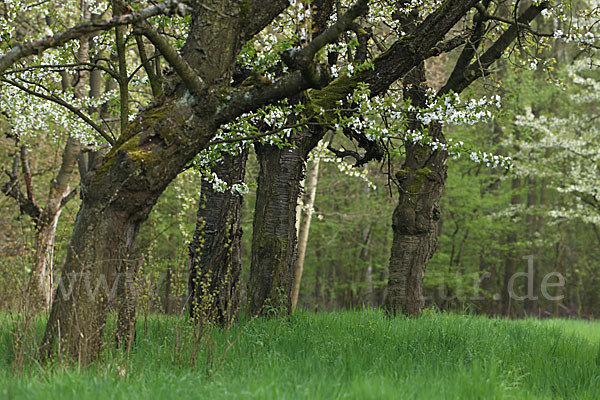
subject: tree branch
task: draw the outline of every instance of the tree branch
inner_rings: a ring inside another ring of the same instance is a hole
[[[141,63],[148,77],[150,84],[152,92],[154,98],[159,98],[162,94],[162,89],[161,84],[151,63],[146,52],[146,48],[144,44],[143,39],[141,35],[135,35],[135,39],[138,51],[140,57]]]
[[[483,16],[485,14],[491,0],[487,0],[482,3],[480,3],[476,6],[478,13],[472,18],[475,23],[475,28],[472,37],[462,51],[448,80],[445,86],[440,91],[440,93],[445,93],[459,81],[461,80],[465,70],[471,62],[475,55],[484,37],[486,26]]]
[[[147,23],[144,20],[135,25],[135,30],[146,36],[155,47],[159,50],[162,55],[180,77],[187,89],[192,93],[196,95],[202,95],[204,88],[204,86],[198,75],[182,56],[180,56],[175,48],[173,48],[167,40]]]
[[[438,95],[446,93],[452,90],[456,93],[460,93],[474,81],[487,73],[488,68],[501,57],[504,52],[518,36],[519,30],[519,24],[528,24],[544,10],[549,6],[549,2],[545,1],[538,5],[531,5],[524,11],[518,19],[518,24],[512,24],[490,47],[482,56],[465,68],[459,80],[458,77],[449,82],[440,90]]]
[[[89,117],[69,103],[49,91],[50,95],[43,94],[30,89],[23,85],[22,85],[15,81],[4,78],[0,78],[0,81],[11,85],[29,94],[58,104],[72,112],[98,132],[106,141],[112,145],[116,142],[97,124]],[[34,84],[31,81],[26,83]]]
[[[358,0],[355,5],[339,18],[337,22],[316,37],[303,48],[290,51],[282,54],[282,60],[294,71],[287,75],[278,79],[273,83],[269,85],[254,87],[249,90],[245,89],[239,89],[235,90],[218,112],[215,119],[218,124],[229,122],[241,114],[254,110],[266,104],[280,100],[310,88],[322,87],[329,82],[329,74],[320,66],[314,64],[312,59],[317,52],[326,45],[335,41],[352,23],[358,17],[368,11],[368,0]]]
[[[118,64],[118,73],[119,95],[120,99],[119,103],[120,111],[120,125],[121,133],[125,131],[129,123],[129,83],[127,69],[125,37],[125,30],[123,26],[117,26],[115,29],[115,42]],[[119,15],[124,6],[120,0],[113,0],[112,5],[113,15]]]
[[[42,213],[42,209],[34,201],[23,194],[18,185],[19,184],[18,173],[18,168],[21,157],[20,152],[17,150],[13,162],[12,172],[5,171],[9,179],[0,189],[1,192],[17,201],[21,213],[29,215],[34,221],[38,221]]]
[[[282,59],[290,69],[301,71],[305,79],[309,81],[313,87],[322,87],[328,83],[329,79],[328,75],[323,77],[323,69],[316,67],[313,62],[314,55],[327,44],[336,42],[339,36],[350,27],[354,20],[368,11],[368,0],[358,0],[351,8],[338,19],[335,23],[313,39],[309,44],[300,49],[292,49],[281,54]]]
[[[169,0],[144,8],[138,12],[134,12],[117,16],[107,20],[88,21],[66,30],[53,36],[42,38],[17,45],[0,57],[0,75],[2,74],[15,63],[24,58],[32,55],[39,54],[50,48],[60,47],[70,41],[95,32],[112,29],[116,26],[120,26],[139,22],[156,15],[164,14],[169,15],[175,13],[183,13],[187,10],[183,0]]]

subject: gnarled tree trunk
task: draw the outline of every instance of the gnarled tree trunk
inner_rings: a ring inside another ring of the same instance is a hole
[[[408,315],[419,315],[424,305],[423,284],[427,263],[433,255],[437,244],[438,222],[440,214],[439,203],[445,184],[447,151],[433,151],[430,147],[406,142],[406,157],[401,169],[397,172],[396,176],[399,192],[398,204],[392,217],[393,241],[390,258],[388,292],[386,307],[391,314],[402,313]],[[405,82],[405,95],[409,97],[415,106],[422,106],[426,103],[425,67],[421,65],[412,72]],[[429,126],[429,135],[440,142],[445,142],[440,125],[434,123]],[[418,122],[414,120],[412,129],[422,129]]]
[[[213,184],[206,180],[202,180],[196,227],[193,239],[190,245],[190,262],[189,291],[190,315],[193,319],[214,322],[223,325],[229,324],[236,315],[239,308],[241,263],[240,244],[242,233],[240,222],[240,216],[243,199],[242,195],[227,189],[222,193],[213,189]],[[240,155],[227,155],[212,169],[219,178],[227,182],[229,188],[234,184],[243,182],[248,151],[244,149]]]
[[[162,105],[146,110],[138,120],[133,123],[123,137],[104,158],[98,158],[81,183],[82,200],[57,290],[55,294],[42,345],[43,355],[50,355],[57,350],[86,363],[97,356],[100,349],[108,310],[129,307],[125,298],[119,303],[116,296],[118,279],[131,271],[129,255],[141,224],[147,217],[153,205],[169,183],[206,144],[210,135],[215,129],[211,123],[194,117],[188,103],[167,99]]]

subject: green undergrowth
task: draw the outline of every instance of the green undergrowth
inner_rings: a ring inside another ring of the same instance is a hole
[[[398,318],[388,319],[383,312],[371,310],[362,312],[296,313],[289,319],[242,319],[228,331],[215,329],[196,342],[186,321],[164,316],[152,316],[139,321],[136,347],[127,355],[107,344],[100,360],[87,367],[56,365],[42,366],[30,361],[21,371],[15,372],[10,318],[3,317],[0,339],[0,398],[81,399],[177,399],[196,398],[219,399],[243,398],[257,399],[600,399],[600,322],[551,320],[543,321],[532,320],[512,321],[472,316],[434,314],[414,319]],[[37,321],[38,335],[43,331],[43,321]]]

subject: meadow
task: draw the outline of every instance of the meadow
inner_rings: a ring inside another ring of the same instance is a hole
[[[137,343],[129,352],[116,349],[108,342],[100,359],[91,365],[84,367],[57,361],[43,366],[31,359],[23,359],[19,368],[15,368],[14,319],[4,316],[0,341],[0,398],[7,399],[172,399],[195,398],[226,399],[234,398],[275,399],[598,399],[600,395],[600,323],[570,320],[507,320],[482,317],[429,313],[420,318],[388,318],[382,311],[370,310],[359,312],[312,313],[297,312],[288,319],[242,319],[229,329],[203,328],[201,332],[192,328],[184,319],[160,316],[141,317],[138,326]],[[42,320],[35,322],[36,335],[42,334]]]

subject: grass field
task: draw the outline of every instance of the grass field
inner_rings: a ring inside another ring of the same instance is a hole
[[[263,320],[241,321],[228,332],[216,330],[199,342],[193,341],[191,330],[185,322],[163,317],[150,317],[139,321],[137,344],[128,357],[107,345],[100,361],[87,367],[56,365],[43,367],[31,362],[20,372],[13,370],[13,349],[10,320],[4,319],[0,339],[0,399],[83,399],[181,399],[192,398],[225,399],[237,398],[270,399],[600,399],[600,323],[583,321],[537,320],[511,321],[471,316],[432,314],[418,319],[388,318],[379,311],[322,313],[296,313],[288,320]],[[37,328],[40,333],[43,325],[40,320]],[[228,339],[232,344],[226,353]]]

